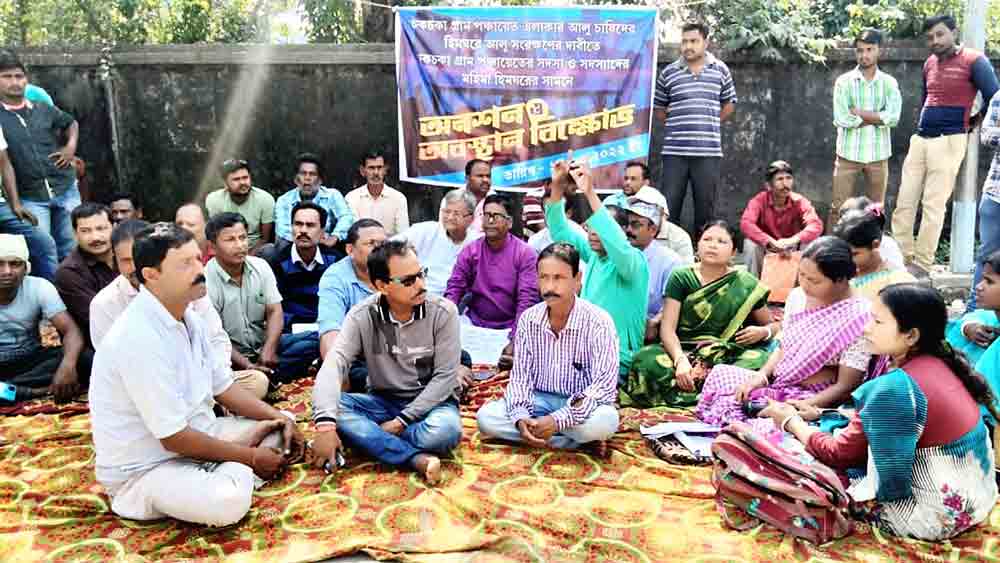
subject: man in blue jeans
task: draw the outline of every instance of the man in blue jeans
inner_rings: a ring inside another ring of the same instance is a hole
[[[17,184],[24,207],[37,218],[41,229],[51,235],[57,247],[59,260],[63,259],[76,247],[70,216],[71,211],[81,203],[73,162],[78,140],[78,124],[72,116],[53,106],[33,103],[25,97],[27,78],[25,65],[10,51],[0,51],[0,128],[8,145],[8,154],[17,178]],[[65,145],[59,142],[64,135]]]
[[[0,129],[0,178],[3,188],[3,196],[0,196],[0,233],[24,236],[30,253],[31,274],[45,279],[51,282],[54,278],[55,271],[58,266],[55,243],[49,235],[36,227],[38,219],[22,205],[17,189],[16,178],[7,153],[7,143]]]
[[[1000,151],[996,150],[984,185],[979,208],[979,225],[980,245],[972,287],[967,307],[970,312],[976,308],[975,288],[982,278],[983,264],[986,258],[995,251],[1000,250]],[[1000,150],[1000,96],[996,94],[991,101],[981,127],[981,142],[986,147]]]
[[[315,383],[313,395],[313,418],[317,434],[313,448],[315,465],[336,469],[342,437],[348,444],[389,465],[413,467],[431,485],[437,484],[442,476],[439,455],[446,454],[459,443],[462,427],[457,403],[460,386],[457,370],[460,362],[459,324],[456,306],[444,298],[428,294],[425,287],[427,269],[422,267],[412,246],[404,240],[391,239],[372,251],[366,263],[376,293],[352,308],[345,319],[333,348],[327,355]],[[342,386],[353,361],[363,356],[368,366],[368,391],[364,393],[342,393]]]

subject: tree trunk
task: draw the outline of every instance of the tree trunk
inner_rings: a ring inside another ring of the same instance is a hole
[[[371,43],[392,43],[394,40],[394,15],[391,9],[364,3],[363,10],[363,35],[364,41]],[[397,0],[379,0],[379,3],[393,6],[398,5]]]

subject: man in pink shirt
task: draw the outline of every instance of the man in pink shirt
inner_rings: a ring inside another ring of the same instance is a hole
[[[740,228],[745,237],[744,252],[748,272],[760,277],[765,252],[791,252],[806,245],[821,235],[823,231],[823,224],[809,200],[800,194],[793,193],[794,179],[792,166],[787,161],[779,160],[771,163],[766,170],[766,187],[749,201],[741,219]]]

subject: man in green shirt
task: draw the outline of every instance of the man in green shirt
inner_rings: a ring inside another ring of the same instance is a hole
[[[225,184],[222,189],[209,193],[204,204],[210,217],[226,212],[240,213],[246,221],[248,227],[247,232],[250,254],[256,256],[261,247],[271,241],[274,231],[274,215],[275,199],[269,192],[253,186],[248,162],[244,160],[230,159],[222,163],[221,174]]]
[[[854,187],[857,174],[862,173],[866,181],[866,195],[873,201],[879,203],[883,201],[888,175],[888,161],[891,156],[891,128],[898,124],[902,102],[899,88],[896,79],[878,69],[879,50],[882,40],[881,33],[873,28],[862,32],[855,40],[856,68],[840,76],[835,83],[833,98],[834,110],[834,123],[837,128],[836,159],[834,168],[832,201],[828,221],[829,230],[837,223],[840,205],[854,195]]]
[[[613,319],[620,342],[620,381],[630,368],[633,356],[644,343],[649,276],[648,265],[641,250],[633,247],[622,229],[601,202],[594,189],[592,176],[586,162],[560,161],[554,164],[550,194],[545,203],[546,222],[554,241],[572,243],[587,264],[581,297],[607,311]],[[570,195],[578,189],[584,195],[593,213],[583,224],[587,232],[586,238],[571,228],[565,213],[564,195]]]

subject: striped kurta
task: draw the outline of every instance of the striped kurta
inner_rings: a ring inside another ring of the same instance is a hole
[[[599,307],[581,298],[576,298],[565,327],[556,335],[551,328],[547,304],[542,302],[524,311],[520,318],[515,345],[514,363],[505,397],[507,415],[515,425],[520,420],[532,416],[533,395],[536,391],[569,397],[566,406],[552,413],[558,431],[581,424],[587,420],[599,405],[614,405],[616,399],[619,368],[619,343],[614,323],[608,313]]]
[[[834,123],[837,128],[836,152],[838,157],[857,163],[871,163],[889,159],[892,155],[891,140],[891,128],[897,125],[900,116],[902,101],[897,81],[891,76],[877,69],[874,79],[870,82],[865,79],[859,67],[838,77],[834,89]],[[852,108],[878,113],[884,125],[865,125],[861,117],[849,113]]]

